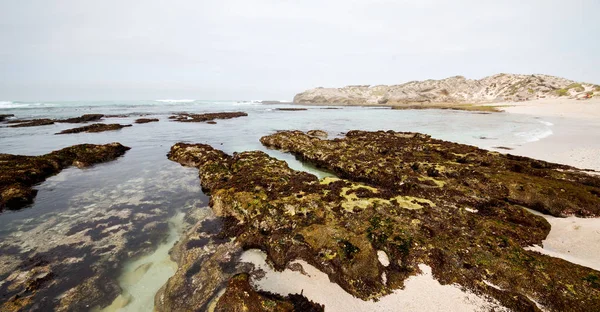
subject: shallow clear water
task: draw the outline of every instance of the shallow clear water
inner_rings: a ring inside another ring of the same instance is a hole
[[[165,156],[175,142],[207,143],[228,153],[250,150],[262,150],[277,158],[285,160],[294,169],[308,171],[322,177],[328,174],[297,160],[291,155],[266,149],[259,142],[260,137],[278,130],[296,129],[301,130],[321,129],[329,132],[330,136],[339,136],[353,129],[411,131],[429,134],[437,138],[488,148],[499,146],[513,147],[531,142],[552,134],[552,124],[532,117],[500,113],[488,114],[441,110],[394,110],[383,108],[345,107],[341,109],[324,109],[320,107],[310,107],[305,111],[278,111],[274,108],[290,106],[253,103],[195,101],[181,102],[130,101],[126,102],[100,102],[36,103],[0,102],[0,114],[14,114],[19,118],[57,118],[74,117],[90,113],[117,114],[145,114],[161,119],[156,123],[138,124],[118,131],[90,134],[53,135],[64,129],[80,126],[75,124],[63,124],[26,128],[9,128],[0,125],[0,153],[38,155],[76,144],[118,142],[132,148],[125,156],[114,161],[83,170],[69,168],[38,186],[39,192],[32,206],[21,210],[0,214],[0,247],[18,246],[20,250],[11,254],[0,255],[0,277],[6,276],[18,265],[21,258],[49,250],[52,246],[70,241],[74,244],[91,244],[93,250],[99,250],[117,241],[117,249],[126,252],[102,253],[97,257],[81,260],[88,265],[105,260],[108,266],[99,266],[96,270],[111,270],[109,277],[118,281],[131,311],[143,311],[152,306],[153,294],[173,271],[173,265],[166,257],[166,253],[179,236],[177,217],[191,209],[203,209],[208,201],[199,188],[197,171],[169,161]],[[218,120],[216,125],[201,123],[181,123],[167,120],[172,112],[214,112],[220,111],[246,111],[250,116],[226,120]],[[90,242],[81,235],[69,235],[78,224],[98,225],[112,217],[118,217],[122,224],[116,225],[111,233],[103,233],[97,241]],[[103,123],[132,123],[139,115],[125,118],[106,118]],[[58,289],[50,295],[59,298],[67,289]],[[139,223],[144,217],[148,222]],[[135,283],[130,282],[133,273]],[[144,283],[152,283],[150,289]]]

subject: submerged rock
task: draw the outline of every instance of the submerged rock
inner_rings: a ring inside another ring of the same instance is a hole
[[[127,263],[143,256],[154,264],[143,278],[147,279],[149,274],[161,274],[157,267],[170,267],[171,262],[162,262],[162,257],[154,258],[155,251],[170,238],[177,225],[174,217],[178,210],[204,212],[204,198],[198,199],[197,176],[182,177],[185,168],[173,167],[171,171],[149,170],[138,175],[132,175],[113,183],[95,183],[96,187],[80,187],[76,193],[65,190],[54,196],[52,211],[41,211],[32,218],[4,222],[0,238],[0,311],[97,311],[109,306],[108,310],[131,302],[152,300],[152,294],[145,296],[135,292],[129,293],[121,279],[131,282],[127,277],[139,278],[147,266],[137,267],[128,267]],[[86,173],[76,170],[64,173],[63,177],[47,180],[40,189],[47,190],[68,187],[74,179],[89,180],[91,184],[111,168]],[[161,283],[159,279],[152,278],[155,283]],[[149,285],[147,289],[153,289],[157,285]],[[43,210],[47,205],[43,204],[39,207]]]
[[[98,124],[94,124],[86,126],[70,129],[64,130],[55,134],[68,134],[85,132],[92,133],[96,133],[100,132],[109,131],[119,130],[125,127],[131,127],[132,125],[111,124],[107,124],[97,123]]]
[[[250,269],[236,261],[242,250],[239,244],[219,235],[224,222],[213,216],[196,223],[170,251],[171,257],[178,265],[178,270],[156,294],[154,302],[156,311],[206,311],[211,304],[219,297],[219,291],[225,288],[229,279],[234,275]]]
[[[180,113],[176,115],[170,116],[169,119],[181,122],[202,122],[211,121],[217,119],[228,119],[240,117],[248,116],[248,114],[243,112],[222,112],[218,113],[210,113],[198,114]]]
[[[139,124],[143,124],[153,122],[157,122],[160,120],[156,118],[140,118],[136,120],[135,119],[135,123]]]
[[[599,198],[591,191],[597,191],[599,180],[577,172],[572,168],[514,156],[503,156],[468,146],[435,140],[425,135],[410,133],[350,131],[345,139],[323,140],[298,132],[282,132],[260,139],[265,145],[284,149],[337,173],[345,179],[327,178],[319,181],[316,176],[290,169],[286,163],[258,151],[228,155],[207,145],[178,143],[171,148],[169,159],[198,168],[202,188],[211,194],[211,206],[216,215],[226,219],[221,235],[232,237],[241,248],[258,248],[265,252],[268,260],[276,270],[284,270],[292,260],[302,259],[322,271],[349,293],[365,300],[378,298],[402,287],[407,278],[420,272],[419,263],[430,266],[436,279],[443,284],[458,284],[476,293],[491,296],[510,309],[537,311],[536,302],[551,310],[594,310],[600,308],[600,288],[594,281],[600,277],[600,272],[524,249],[529,246],[542,243],[551,228],[546,220],[527,211],[517,204],[536,206],[540,210],[548,209],[558,214],[597,215]],[[564,191],[552,193],[552,201],[542,199],[559,184]],[[383,251],[387,261],[380,262]],[[510,185],[524,183],[522,188]]]
[[[35,196],[37,191],[31,188],[32,186],[45,180],[50,176],[57,174],[63,169],[73,165],[81,168],[90,166],[94,164],[113,160],[124,154],[130,148],[116,143],[102,145],[82,144],[69,147],[44,155],[38,156],[24,156],[5,154],[0,154],[0,212],[4,209],[18,209],[33,202]]]

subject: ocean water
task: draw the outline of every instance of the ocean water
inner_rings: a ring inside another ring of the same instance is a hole
[[[0,101],[0,114],[13,114],[18,118],[66,118],[92,113],[130,116],[105,119],[101,122],[129,124],[141,116],[159,118],[159,122],[144,124],[104,133],[55,135],[58,131],[82,125],[76,124],[61,124],[24,128],[9,128],[0,123],[0,153],[38,155],[76,144],[85,143],[100,144],[118,142],[132,148],[124,157],[86,169],[69,168],[37,186],[39,193],[31,206],[18,211],[8,211],[0,214],[0,250],[12,250],[0,255],[0,280],[10,277],[23,261],[37,254],[51,257],[52,261],[64,261],[76,266],[74,270],[90,274],[85,268],[94,267],[94,272],[119,285],[122,294],[109,310],[145,311],[152,307],[153,295],[175,270],[174,265],[168,258],[168,251],[183,231],[184,221],[182,215],[192,210],[207,210],[208,198],[200,191],[197,170],[169,161],[166,155],[175,142],[206,143],[229,153],[260,149],[274,157],[284,160],[294,169],[307,171],[323,177],[329,174],[297,160],[291,155],[266,149],[259,142],[260,137],[278,130],[326,130],[332,137],[341,136],[349,130],[388,130],[422,132],[437,138],[492,149],[499,146],[516,147],[552,135],[553,124],[549,121],[526,116],[501,113],[488,114],[443,110],[393,110],[386,108],[342,107],[336,109],[308,106],[306,111],[280,111],[275,108],[293,107],[285,104],[262,104],[258,101],[224,101],[166,100],[143,101],[61,102],[32,102]],[[217,120],[217,124],[175,122],[168,119],[171,114],[179,112],[202,113],[203,112],[242,111],[248,113],[247,117],[224,120]],[[90,242],[82,233],[73,234],[73,229],[83,225],[93,228],[115,219],[108,231],[102,232],[98,239]],[[89,246],[92,256],[75,259],[70,253],[51,253],[58,246]],[[46,298],[56,304],[70,288],[47,289]],[[98,252],[115,245],[112,252]],[[68,285],[77,288],[78,280]]]

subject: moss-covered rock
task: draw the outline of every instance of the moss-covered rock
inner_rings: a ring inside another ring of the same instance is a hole
[[[28,204],[32,203],[36,193],[32,186],[45,180],[50,176],[57,174],[63,169],[73,165],[81,168],[90,166],[94,164],[113,160],[122,155],[131,148],[116,143],[102,145],[82,144],[69,147],[44,155],[38,156],[25,156],[5,154],[0,154],[0,211],[4,209],[18,209]]]
[[[551,228],[544,218],[529,213],[519,205],[525,205],[559,214],[597,215],[597,199],[582,191],[596,191],[598,179],[576,172],[574,168],[523,158],[492,153],[469,146],[434,140],[428,136],[409,133],[352,131],[345,139],[323,140],[298,132],[283,132],[262,138],[263,144],[295,152],[299,156],[334,171],[345,179],[327,178],[320,181],[313,175],[292,170],[284,162],[257,151],[228,155],[207,145],[178,143],[171,148],[170,159],[199,169],[202,188],[211,194],[211,206],[217,215],[230,220],[223,228],[222,235],[233,237],[242,248],[260,248],[275,269],[282,270],[293,260],[302,259],[329,275],[331,280],[353,295],[366,300],[379,297],[403,286],[406,278],[419,272],[418,264],[431,265],[435,277],[443,284],[455,283],[475,292],[492,296],[508,307],[518,310],[537,310],[534,300],[551,310],[592,310],[600,308],[600,291],[590,282],[589,275],[597,276],[600,272],[524,249],[528,246],[542,243]],[[550,192],[560,186],[564,190],[552,195],[555,200],[544,202],[539,189]],[[390,261],[384,265],[378,261],[377,251],[385,251]],[[528,195],[512,194],[518,191]]]
[[[260,142],[269,147],[289,151],[301,158],[333,171],[341,177],[364,182],[392,189],[402,189],[413,188],[412,192],[426,194],[425,197],[436,196],[453,196],[453,192],[462,195],[465,201],[462,205],[473,206],[478,202],[493,199],[524,206],[538,211],[556,216],[574,215],[584,217],[600,216],[600,178],[591,176],[573,167],[551,163],[524,157],[496,153],[470,146],[434,139],[426,135],[411,133],[350,131],[344,139],[322,140],[298,131],[286,131],[263,137]]]

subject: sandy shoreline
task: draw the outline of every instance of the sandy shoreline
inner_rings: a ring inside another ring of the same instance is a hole
[[[583,169],[591,169],[600,171],[600,99],[593,99],[584,101],[564,99],[550,99],[535,101],[503,104],[508,106],[504,107],[505,111],[512,114],[522,114],[544,119],[552,122],[553,135],[538,141],[523,145],[509,152],[510,153],[568,165]]]

